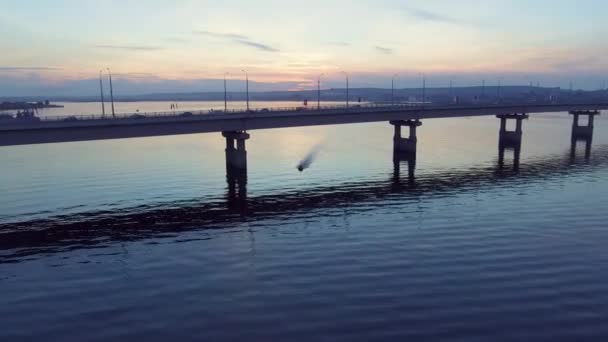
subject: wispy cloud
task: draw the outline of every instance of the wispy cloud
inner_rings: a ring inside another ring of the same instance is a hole
[[[259,50],[270,52],[278,52],[279,50],[268,45],[260,43],[247,40],[243,40],[237,39],[233,41],[239,44],[255,48]]]
[[[351,46],[351,44],[347,42],[341,41],[331,41],[327,43],[327,44],[335,46],[339,46],[344,47]]]
[[[228,39],[249,40],[251,39],[247,36],[239,34],[231,33],[215,32],[204,30],[196,30],[192,32],[197,35],[209,36],[210,37]]]
[[[380,46],[376,46],[374,47],[377,52],[384,54],[391,54],[393,53],[393,49],[385,47]]]
[[[245,35],[233,33],[214,32],[210,31],[202,30],[194,30],[193,34],[210,37],[214,38],[219,39],[227,40],[233,43],[250,47],[257,49],[261,51],[270,52],[279,52],[280,50],[267,44],[256,41],[249,37]]]
[[[458,25],[462,25],[464,23],[454,18],[437,13],[418,8],[404,8],[404,11],[409,15],[420,20],[433,22],[440,23],[446,23]]]
[[[136,51],[154,51],[163,50],[163,48],[162,47],[154,46],[148,46],[128,45],[97,45],[94,47],[104,49],[127,50]]]
[[[0,71],[47,71],[60,70],[63,68],[55,67],[41,67],[37,66],[31,67],[8,66],[0,66]]]
[[[190,42],[190,39],[174,37],[169,37],[164,39],[165,42],[174,43],[186,43]]]

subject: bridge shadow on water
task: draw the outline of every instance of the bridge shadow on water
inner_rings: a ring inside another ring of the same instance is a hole
[[[608,166],[608,145],[597,146],[591,155],[591,141],[586,141],[584,156],[574,140],[571,150],[564,153],[519,163],[519,149],[499,148],[497,160],[488,166],[473,166],[467,169],[449,170],[415,175],[416,162],[415,158],[394,157],[393,172],[382,178],[317,187],[268,195],[247,196],[247,172],[232,171],[227,174],[227,190],[224,197],[213,200],[192,200],[128,208],[111,211],[90,212],[15,223],[0,223],[0,263],[18,262],[47,254],[83,248],[102,248],[118,242],[133,241],[151,238],[176,237],[181,233],[215,229],[228,229],[237,227],[241,224],[268,219],[286,220],[294,216],[315,211],[329,211],[346,207],[352,212],[362,212],[386,206],[418,201],[421,197],[430,198],[461,194],[486,188],[525,185],[579,173],[590,172]]]

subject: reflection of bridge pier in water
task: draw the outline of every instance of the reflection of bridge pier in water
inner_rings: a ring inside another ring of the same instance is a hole
[[[571,162],[574,162],[576,159],[576,154],[577,146],[579,142],[583,142],[585,145],[585,151],[584,158],[587,162],[589,160],[591,155],[592,139],[591,137],[587,138],[580,138],[576,139],[574,138],[571,140],[570,157]]]
[[[241,213],[245,213],[247,209],[247,174],[246,170],[240,169],[228,169],[226,177],[228,186],[227,199],[228,207],[229,209],[237,211]]]
[[[395,151],[393,153],[393,181],[397,184],[401,184],[401,165],[407,163],[407,179],[410,186],[415,184],[416,153],[401,152]]]
[[[516,146],[512,146],[500,145],[499,143],[499,151],[498,166],[499,170],[503,170],[504,168],[505,152],[508,151],[513,151],[513,171],[517,172],[518,170],[519,172],[520,162],[521,145]]]
[[[249,134],[242,132],[223,132],[222,134],[226,140],[226,176],[228,187],[227,199],[229,209],[237,210],[242,213],[246,212],[247,206],[247,155],[245,141],[249,139]]]

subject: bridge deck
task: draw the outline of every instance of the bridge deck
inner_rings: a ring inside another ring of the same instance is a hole
[[[384,106],[364,105],[347,108],[341,107],[328,107],[317,110],[287,109],[263,111],[219,113],[213,112],[197,112],[189,114],[178,114],[154,113],[145,115],[137,114],[111,118],[98,116],[59,118],[45,118],[37,122],[0,122],[0,146],[125,138],[232,131],[240,131],[292,127],[389,121],[396,120],[443,118],[491,115],[506,113],[525,113],[560,112],[578,110],[599,110],[608,109],[608,103],[592,104],[542,104],[463,106],[438,106],[414,107],[410,105]]]

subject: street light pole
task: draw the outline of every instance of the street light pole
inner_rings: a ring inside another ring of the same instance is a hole
[[[227,112],[227,85],[226,76],[230,73],[226,72],[224,74],[224,112]]]
[[[115,117],[115,111],[113,93],[112,74],[109,68],[107,68],[109,74],[110,90],[111,99],[111,103],[112,115],[114,119]]]
[[[341,72],[344,73],[346,78],[346,107],[348,110],[349,106],[349,76],[347,72],[343,71]]]
[[[422,75],[423,86],[422,89],[422,104],[423,108],[425,106],[426,92],[426,77],[424,73]]]
[[[325,74],[321,74],[318,76],[317,83],[317,102],[318,104],[317,109],[320,110],[321,92],[321,85],[320,87],[321,77]]]
[[[105,117],[105,103],[103,90],[103,86],[102,75],[103,71],[101,69],[99,72],[100,94],[101,96],[102,117]]]
[[[501,81],[499,78],[498,82],[497,91],[497,99],[500,103],[500,97],[501,85]]]
[[[249,112],[250,109],[249,104],[249,86],[248,73],[246,70],[242,70],[242,72],[244,72],[246,76],[246,103],[247,111]]]
[[[453,100],[453,82],[451,79],[449,83],[450,94],[450,98],[452,98],[449,100]]]
[[[395,73],[392,77],[391,82],[391,105],[394,106],[394,85],[395,77],[399,76],[396,74]]]

